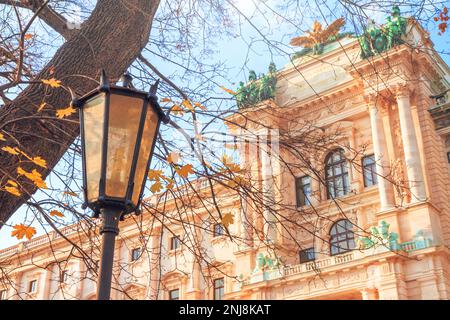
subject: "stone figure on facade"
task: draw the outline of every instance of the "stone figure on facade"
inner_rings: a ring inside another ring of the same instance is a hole
[[[389,232],[390,224],[383,220],[378,227],[373,225],[370,229],[369,235],[365,237],[361,237],[357,240],[360,249],[368,249],[376,246],[377,245],[384,245],[388,246],[392,250],[399,250],[398,238],[398,234],[394,232]]]

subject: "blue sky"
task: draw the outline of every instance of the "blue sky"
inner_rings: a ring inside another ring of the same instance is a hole
[[[245,81],[251,68],[259,74],[266,72],[268,65],[273,60],[279,69],[289,63],[289,55],[299,50],[288,46],[289,39],[294,35],[299,35],[298,30],[287,24],[278,24],[277,19],[268,23],[263,18],[257,18],[256,8],[251,0],[239,0],[234,3],[240,10],[248,16],[255,14],[256,18],[252,18],[252,23],[261,26],[261,30],[257,30],[243,20],[238,36],[229,38],[217,39],[216,53],[214,59],[221,60],[229,69],[225,79],[223,85],[231,89],[235,89],[239,81]],[[437,51],[442,52],[443,58],[449,65],[450,61],[449,50],[449,31],[445,35],[439,36],[436,28],[431,26],[429,30]],[[8,222],[9,225],[34,221],[32,225],[38,229],[38,235],[44,231],[40,226],[34,215],[27,211],[23,205]],[[5,226],[0,231],[0,248],[4,248],[19,242],[10,236],[11,227]],[[163,73],[171,75],[179,72],[173,66],[161,61],[153,60]],[[278,49],[269,47],[261,39],[259,33],[262,29],[269,39],[279,43]],[[386,13],[375,10],[372,16],[378,23],[383,23]],[[312,16],[306,18],[302,23],[305,29],[313,20]],[[36,198],[46,197],[45,193],[50,191],[36,193]],[[216,95],[226,95],[218,89]],[[225,130],[224,126],[217,126],[217,130]],[[55,177],[51,174],[48,179],[55,181]],[[269,5],[276,1],[267,1]],[[69,197],[65,196],[67,201],[71,201]],[[52,184],[58,186],[57,181]],[[247,43],[252,43],[250,48]]]

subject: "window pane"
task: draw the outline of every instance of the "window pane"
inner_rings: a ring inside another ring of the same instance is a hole
[[[143,100],[122,95],[112,94],[110,97],[110,102],[108,132],[108,143],[106,173],[106,187],[105,192],[107,196],[114,197],[125,197],[127,190],[138,130],[143,107]]]
[[[176,290],[171,290],[169,293],[169,299],[172,300],[179,300],[179,289],[174,289]]]
[[[300,251],[299,256],[300,254],[300,263],[303,263],[315,260],[315,254],[313,246],[312,248],[305,249]]]

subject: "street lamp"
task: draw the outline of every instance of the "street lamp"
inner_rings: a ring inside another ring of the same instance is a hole
[[[99,87],[80,98],[72,97],[72,105],[80,109],[80,125],[85,206],[93,209],[95,218],[101,215],[102,223],[100,231],[102,235],[102,250],[100,268],[97,289],[97,300],[109,300],[110,296],[115,238],[119,231],[118,225],[125,215],[137,211],[141,202],[146,178],[161,120],[167,124],[168,119],[159,105],[156,96],[158,81],[153,85],[148,93],[132,88],[130,75],[124,75],[123,86],[110,85],[103,69]]]

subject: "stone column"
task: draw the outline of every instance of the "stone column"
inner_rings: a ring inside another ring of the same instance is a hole
[[[378,300],[377,293],[376,289],[372,288],[365,288],[367,289],[362,289],[361,292],[362,296],[362,300]]]
[[[406,86],[398,86],[396,89],[396,96],[399,113],[399,118],[404,149],[405,160],[409,186],[411,194],[411,203],[423,201],[426,199],[426,194],[425,189],[424,178],[417,139],[416,133],[411,111],[410,100],[410,89]]]
[[[370,117],[373,146],[376,164],[377,177],[380,200],[380,211],[385,211],[391,209],[394,205],[394,196],[391,183],[387,178],[388,171],[385,169],[389,166],[389,161],[387,149],[386,140],[381,117],[381,113],[377,105],[375,96],[373,95],[368,97],[367,101]]]
[[[160,276],[160,270],[161,266],[160,265],[161,261],[160,259],[161,253],[161,249],[160,245],[162,229],[160,228],[154,228],[151,237],[151,259],[150,268],[151,266],[150,275],[150,282],[149,280],[150,286],[149,290],[150,292],[150,300],[156,300],[158,299]]]

